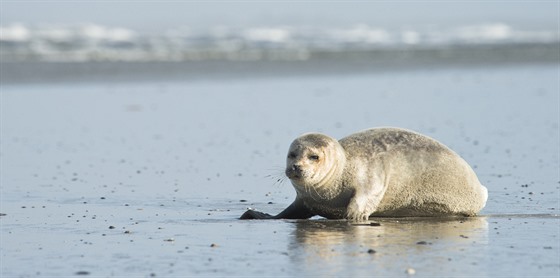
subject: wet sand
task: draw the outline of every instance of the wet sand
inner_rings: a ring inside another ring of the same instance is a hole
[[[354,75],[296,76],[178,81],[98,82],[1,85],[1,246],[1,275],[7,277],[56,276],[394,276],[508,276],[557,277],[560,273],[560,174],[558,65],[539,65],[409,70]],[[241,221],[236,219],[249,207],[275,214],[291,203],[295,195],[291,186],[282,176],[285,153],[292,139],[304,132],[319,131],[339,138],[359,130],[378,126],[399,126],[430,135],[455,150],[470,163],[489,192],[489,202],[479,217],[442,219],[418,218],[411,219],[371,218],[379,227],[316,218],[305,221]]]

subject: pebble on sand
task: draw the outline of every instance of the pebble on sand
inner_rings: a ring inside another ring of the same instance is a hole
[[[416,272],[416,270],[412,268],[408,268],[406,271],[406,274],[410,275],[414,275]]]

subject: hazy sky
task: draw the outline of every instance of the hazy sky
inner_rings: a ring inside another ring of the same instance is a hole
[[[344,26],[361,23],[382,27],[393,28],[421,25],[463,25],[501,22],[517,27],[543,29],[558,29],[559,15],[559,2],[555,0],[551,1],[409,1],[372,1],[368,2],[336,1],[208,1],[201,2],[193,1],[115,1],[103,0],[87,1],[83,0],[65,1],[30,1],[22,0],[12,1],[0,0],[0,23],[5,24],[17,22],[26,24],[59,23],[65,24],[80,23],[96,23],[104,25],[132,28],[137,30],[158,31],[181,26],[208,27],[219,25],[244,26],[281,25],[306,26]]]

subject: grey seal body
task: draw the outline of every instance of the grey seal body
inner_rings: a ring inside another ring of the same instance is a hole
[[[429,137],[407,130],[396,128],[373,128],[353,134],[338,141],[326,135],[315,133],[305,134],[294,140],[289,149],[286,167],[286,173],[297,193],[296,199],[287,209],[275,216],[249,210],[240,219],[274,219],[285,218],[300,219],[318,215],[331,219],[365,220],[371,216],[450,216],[454,215],[471,216],[475,215],[485,206],[488,194],[486,188],[482,186],[473,170],[461,157],[444,145]]]

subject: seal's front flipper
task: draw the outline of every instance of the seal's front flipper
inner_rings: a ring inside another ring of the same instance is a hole
[[[243,220],[252,219],[274,219],[274,217],[272,215],[265,213],[253,210],[247,210],[239,219]]]
[[[275,219],[307,219],[315,215],[315,214],[310,211],[303,203],[303,201],[296,199],[292,204],[283,211],[277,215],[272,218]]]
[[[273,216],[269,214],[253,210],[247,210],[239,219],[243,220],[250,219],[308,219],[316,214],[311,213],[303,203],[303,202],[298,199],[296,199],[292,204],[276,216]]]

